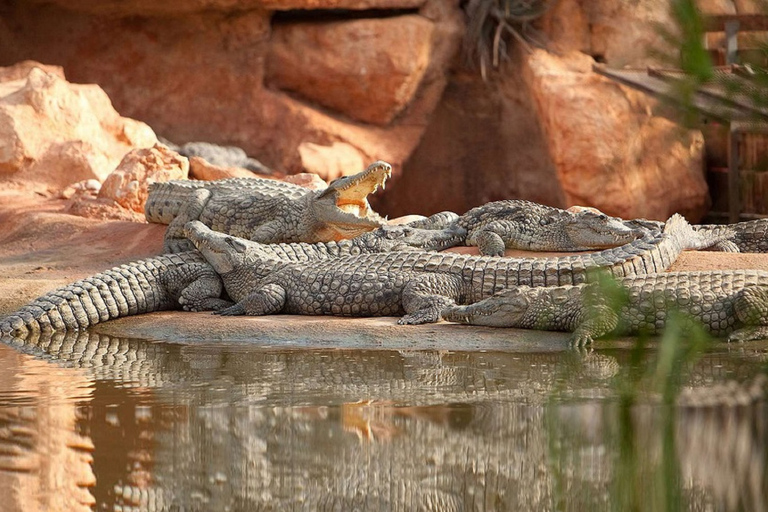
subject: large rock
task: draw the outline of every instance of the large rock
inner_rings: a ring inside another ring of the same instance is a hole
[[[331,181],[343,175],[354,174],[365,168],[366,163],[360,152],[350,144],[335,142],[328,146],[306,142],[299,145],[298,150],[301,157],[303,168],[309,172],[317,175],[327,181]]]
[[[377,211],[389,213],[390,217],[414,213],[428,215],[444,209],[462,213],[485,202],[514,198],[523,198],[558,207],[567,207],[556,170],[549,155],[547,142],[538,121],[537,112],[520,72],[524,62],[518,52],[513,52],[500,68],[485,80],[474,70],[454,73],[419,145],[407,161],[402,174],[388,183],[386,193],[372,196],[372,204]]]
[[[101,181],[112,171],[126,153],[136,147],[152,146],[157,138],[147,125],[119,115],[102,89],[95,85],[83,85],[69,84],[55,69],[52,73],[29,63],[21,63],[18,67],[26,71],[26,78],[0,82],[0,181],[30,182],[59,190],[74,182],[94,178]],[[0,75],[15,79],[19,75],[19,71],[5,68]]]
[[[654,100],[639,92],[629,89],[592,72],[592,58],[575,52],[561,58],[543,51],[536,51],[529,57],[525,74],[541,120],[551,156],[557,170],[567,203],[593,206],[609,214],[627,218],[640,217],[663,219],[678,211],[692,221],[699,221],[708,209],[709,199],[703,165],[703,139],[699,131],[687,131],[664,118],[653,116]]]
[[[669,0],[645,0],[638,2],[607,0],[558,0],[542,19],[541,24],[551,50],[563,53],[578,51],[585,53],[614,67],[670,64],[660,57],[676,58],[678,49],[672,48],[664,39],[660,27],[673,28]]]
[[[381,158],[393,164],[396,173],[417,145],[447,82],[448,69],[460,43],[463,25],[462,12],[458,4],[441,0],[390,2],[304,1],[295,4],[321,8],[358,6],[410,8],[418,4],[420,21],[415,24],[432,26],[431,54],[411,101],[387,127],[358,122],[339,112],[276,89],[264,87],[264,71],[273,30],[296,22],[296,12],[279,15],[260,9],[210,10],[198,13],[182,10],[172,15],[124,18],[115,15],[98,16],[45,3],[20,2],[0,23],[0,64],[32,58],[63,66],[70,80],[100,84],[122,114],[149,123],[156,132],[176,142],[199,141],[238,146],[271,168],[290,173],[305,172],[299,148],[304,143],[329,146],[336,142],[348,144],[367,162]],[[363,11],[344,23],[357,24]],[[135,4],[131,0],[119,3],[127,7]],[[320,86],[332,90],[330,83]],[[369,70],[380,76],[381,70]]]
[[[344,114],[354,119],[378,125],[387,125],[411,102],[420,84],[430,59],[433,34],[433,23],[421,16],[409,15],[400,17],[354,20],[338,22],[301,22],[275,25],[267,65],[267,81],[282,89],[296,92],[303,97]]]
[[[153,147],[134,150],[128,153],[113,172],[109,174],[100,189],[98,197],[102,199],[109,199],[114,201],[124,208],[140,213],[144,213],[144,206],[148,196],[148,188],[151,183],[187,179],[189,172],[189,160],[159,143]]]

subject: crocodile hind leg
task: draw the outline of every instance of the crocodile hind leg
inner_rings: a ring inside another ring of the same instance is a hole
[[[428,323],[434,323],[440,320],[442,311],[446,308],[455,305],[457,299],[462,298],[463,282],[460,277],[447,274],[433,273],[435,274],[423,274],[413,278],[406,285],[402,293],[402,304],[406,314],[397,323],[401,325],[416,325]]]
[[[569,341],[572,346],[577,347],[583,347],[591,344],[594,340],[611,332],[618,326],[619,318],[616,312],[610,307],[606,305],[593,305],[589,307],[588,318],[584,319],[574,330]]]
[[[483,230],[475,236],[475,241],[481,255],[503,257],[505,252],[506,246],[504,241],[500,235],[493,231],[487,230]]]
[[[279,313],[285,304],[286,298],[286,290],[282,287],[276,284],[267,284],[250,293],[247,297],[236,304],[214,313],[224,316],[235,316],[239,315],[260,316]]]
[[[206,189],[197,189],[189,196],[187,204],[181,209],[179,213],[169,224],[165,234],[163,249],[165,253],[176,253],[185,251],[194,250],[194,245],[185,236],[184,228],[187,222],[199,219],[207,203],[211,196],[211,191]]]
[[[730,334],[727,339],[730,342],[736,341],[741,342],[762,339],[768,339],[768,287],[762,286],[748,286],[739,292],[734,301],[734,311],[737,318],[744,326]]]
[[[221,298],[224,288],[221,278],[208,263],[198,263],[170,269],[162,274],[162,280],[164,284],[171,292],[178,296],[178,302],[184,311],[217,311],[232,306],[232,302]]]

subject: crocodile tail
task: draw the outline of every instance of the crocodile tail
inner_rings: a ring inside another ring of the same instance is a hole
[[[159,276],[162,271],[177,262],[167,255],[122,265],[80,280],[52,291],[34,300],[0,322],[0,337],[24,338],[34,333],[84,329],[92,325],[112,319],[136,314],[167,309],[173,306],[172,298],[167,294]]]
[[[177,181],[151,183],[148,188],[148,198],[145,204],[145,216],[148,222],[168,224],[177,216],[192,194],[197,189],[205,186],[205,182],[193,180],[183,181],[175,180]]]
[[[662,232],[674,238],[680,250],[700,250],[718,242],[712,241],[716,236],[698,232],[690,224],[682,215],[676,213],[667,220]]]

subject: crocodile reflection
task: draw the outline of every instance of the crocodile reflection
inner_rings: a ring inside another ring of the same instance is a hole
[[[24,343],[20,349],[88,376],[95,388],[89,401],[80,401],[80,430],[93,440],[97,483],[93,491],[99,507],[134,506],[144,510],[358,509],[375,510],[550,510],[564,498],[560,489],[568,489],[569,506],[576,508],[602,504],[616,474],[616,455],[609,442],[614,425],[612,385],[624,355],[620,353],[466,353],[409,351],[252,349],[246,346],[187,346],[113,338],[91,332]],[[765,412],[763,400],[751,406],[735,408],[678,408],[674,452],[679,460],[683,494],[689,502],[714,502],[726,509],[746,508],[765,501]],[[750,358],[713,354],[686,370],[688,382],[720,380],[727,375],[746,379],[757,370]],[[658,431],[640,422],[653,422],[659,407],[649,404],[638,408],[637,430],[649,433],[637,443],[637,450],[652,459],[664,452]],[[122,463],[106,472],[106,459],[117,456]],[[553,457],[553,441],[561,442],[559,456]],[[704,449],[718,442],[723,450]],[[37,439],[27,440],[33,450]]]

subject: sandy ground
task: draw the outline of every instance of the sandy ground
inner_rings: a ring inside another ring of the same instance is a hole
[[[67,201],[14,191],[0,191],[0,316],[10,313],[36,297],[54,288],[120,264],[160,253],[165,226],[132,222],[89,219],[64,213]],[[216,317],[206,313],[164,312],[115,320],[95,327],[100,332],[120,336],[193,343],[222,341],[263,345],[344,347],[359,346],[405,349],[420,348],[475,350],[494,350],[514,346],[516,350],[559,350],[566,346],[567,335],[518,330],[471,327],[444,323],[422,326],[397,326],[395,318],[372,318],[360,319],[289,316],[284,315],[255,318]],[[685,252],[670,270],[692,270],[754,268],[768,270],[768,254],[734,254],[707,252]],[[474,248],[459,248],[459,252],[477,253]],[[508,251],[508,255],[533,255],[517,251]]]

